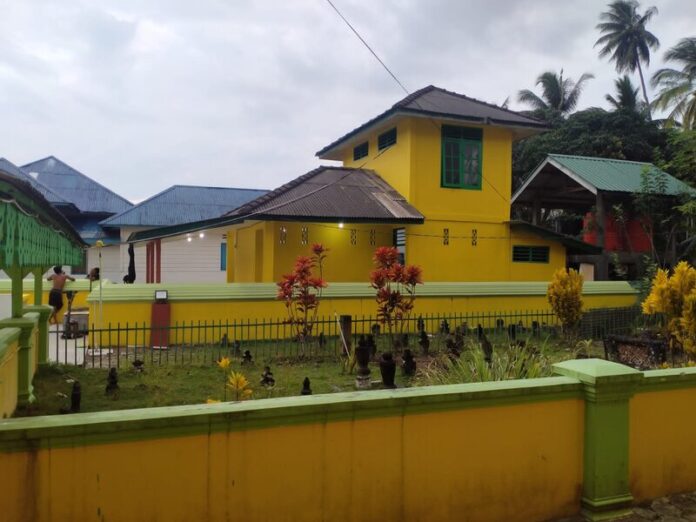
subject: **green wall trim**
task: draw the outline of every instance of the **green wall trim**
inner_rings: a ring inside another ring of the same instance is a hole
[[[538,402],[574,400],[582,398],[582,385],[576,380],[564,376],[535,379],[369,391],[255,400],[237,403],[224,403],[180,406],[0,420],[0,452],[33,450],[39,448],[50,448],[202,434],[214,432],[243,431],[290,425],[333,422],[337,421],[397,416],[484,407],[493,407]]]
[[[65,287],[66,291],[71,289],[84,292],[89,291],[89,281],[86,279],[77,279],[75,282],[67,281]],[[23,293],[34,293],[34,278],[26,278],[22,280],[23,286]],[[11,279],[0,279],[0,294],[7,294],[11,293]],[[42,283],[44,292],[46,293],[50,291],[52,284],[49,280],[44,279]],[[106,279],[102,280],[105,287],[111,284],[109,280]]]
[[[215,300],[275,300],[277,295],[277,286],[273,283],[184,284],[144,284],[122,285],[107,284],[102,289],[102,302],[153,302],[155,289],[168,289],[169,301]],[[495,296],[546,296],[548,282],[439,282],[437,283],[426,283],[418,287],[417,292],[418,297],[437,297],[441,298]],[[374,290],[366,283],[330,283],[323,293],[324,299],[339,298],[374,298]],[[602,281],[600,282],[585,282],[582,295],[637,295],[637,290],[626,281]],[[87,299],[91,302],[99,301],[98,290],[93,290]]]
[[[645,392],[656,392],[687,388],[696,388],[696,367],[687,367],[683,368],[675,368],[644,371],[644,379],[641,383],[638,393]]]

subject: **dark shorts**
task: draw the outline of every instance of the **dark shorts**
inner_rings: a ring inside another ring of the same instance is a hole
[[[57,310],[60,310],[63,306],[62,290],[52,289],[49,293],[48,304],[53,307]]]

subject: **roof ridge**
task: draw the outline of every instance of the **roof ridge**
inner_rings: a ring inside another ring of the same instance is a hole
[[[457,92],[431,85],[434,89],[461,98],[477,103],[513,114],[519,116],[524,116],[524,117],[542,124],[548,124],[544,120],[516,111],[500,106],[496,104],[477,99]]]
[[[392,108],[399,108],[409,104],[419,97],[426,93],[438,88],[431,84],[422,88],[412,92],[402,99],[392,105]]]
[[[203,185],[174,184],[171,188],[175,187],[184,188],[210,189],[222,190],[251,191],[268,191],[269,189],[252,188],[236,187],[215,186]]]
[[[60,159],[53,155],[50,155],[44,158],[27,164],[21,167],[23,168],[49,159],[53,159],[74,172],[80,176],[94,183],[100,187],[133,207],[133,203],[117,193],[102,184],[98,181],[88,176],[83,173]]]
[[[363,169],[339,166],[322,165],[280,186],[237,208],[232,210],[224,215],[226,216],[244,214],[251,212],[260,206],[275,198],[300,184],[316,176],[324,170],[343,170],[358,171]]]
[[[588,156],[569,154],[552,153],[548,153],[548,156],[559,157],[579,158],[580,159],[600,161],[612,161],[626,163],[631,163],[645,165],[650,165],[661,170],[654,163],[650,162],[645,162],[615,158],[608,158],[597,156]]]

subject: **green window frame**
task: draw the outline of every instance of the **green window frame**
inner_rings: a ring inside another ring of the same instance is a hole
[[[543,263],[549,263],[550,252],[550,248],[546,246],[513,245],[512,260],[514,262]]]
[[[364,157],[368,156],[369,152],[369,142],[366,141],[354,147],[353,154],[353,160],[356,161]]]
[[[441,187],[446,188],[457,188],[473,190],[480,190],[482,186],[482,129],[448,126],[442,126],[441,174]]]

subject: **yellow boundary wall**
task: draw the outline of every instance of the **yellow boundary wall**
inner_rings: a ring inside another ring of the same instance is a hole
[[[689,413],[696,397],[696,367],[640,372],[605,360],[587,359],[556,364],[560,377],[284,398],[228,403],[0,420],[0,510],[3,522],[82,520],[177,521],[200,520],[293,520],[542,521],[582,513],[590,520],[609,520],[635,503],[658,496],[696,489],[696,424]]]
[[[310,521],[322,520],[533,521],[576,513],[582,480],[583,407],[578,384],[571,379],[557,377],[526,382],[518,381],[253,401],[240,404],[206,405],[15,420],[0,423],[0,504],[5,522],[82,520],[250,521],[279,520]]]

